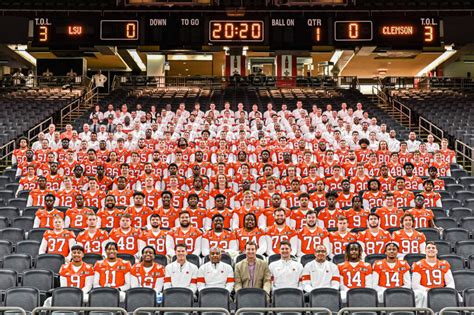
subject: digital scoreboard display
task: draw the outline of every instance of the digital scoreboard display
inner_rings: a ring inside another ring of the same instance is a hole
[[[304,12],[295,13],[275,12],[264,13],[259,16],[253,13],[240,18],[230,17],[222,14],[188,13],[168,13],[145,14],[139,18],[121,18],[111,19],[87,17],[82,18],[48,17],[33,18],[33,36],[30,43],[34,47],[43,47],[73,49],[98,45],[107,45],[135,47],[139,45],[158,46],[162,49],[188,49],[201,50],[203,46],[268,46],[270,50],[311,50],[323,47],[349,48],[366,45],[376,46],[392,49],[420,49],[424,47],[442,47],[442,23],[438,17],[406,17],[398,19],[376,16],[372,18],[335,16],[326,13]]]
[[[227,42],[231,43],[238,42],[244,43],[247,42],[264,42],[264,21],[254,20],[213,20],[209,22],[209,42]]]

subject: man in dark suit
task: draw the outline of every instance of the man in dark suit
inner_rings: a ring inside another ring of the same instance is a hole
[[[234,288],[236,292],[242,288],[259,288],[265,290],[269,295],[271,290],[271,273],[266,262],[257,258],[256,254],[257,250],[257,244],[252,241],[248,241],[245,247],[246,258],[240,262],[235,267],[235,284]]]

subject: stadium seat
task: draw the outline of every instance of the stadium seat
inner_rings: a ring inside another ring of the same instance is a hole
[[[5,201],[3,202],[8,202],[9,200],[14,198],[14,193],[12,191],[8,190],[0,190],[0,199],[2,199]]]
[[[28,199],[30,191],[28,190],[22,190],[18,192],[17,195],[18,198],[27,199]]]
[[[449,210],[453,208],[460,207],[462,207],[462,204],[460,200],[456,199],[446,199],[442,201],[444,209]]]
[[[210,288],[205,288],[199,291],[198,306],[201,307],[216,307],[223,308],[229,310],[230,308],[230,295],[227,289],[214,287],[215,288],[209,287]]]
[[[124,303],[124,308],[129,312],[134,312],[137,308],[144,307],[156,307],[156,293],[154,289],[150,288],[140,287],[132,288],[126,291],[126,295]]]
[[[474,217],[465,217],[461,219],[461,227],[464,228],[469,231],[474,231]]]
[[[12,253],[12,246],[11,242],[4,240],[0,240],[0,261],[2,261],[4,256],[8,255]]]
[[[458,191],[454,192],[454,197],[462,202],[463,202],[468,199],[473,199],[474,197],[474,192],[468,191],[462,190],[464,191]]]
[[[467,177],[460,177],[458,180],[459,184],[463,185],[466,188],[470,186],[468,185],[474,184],[474,177],[470,176],[465,176]]]
[[[435,218],[443,218],[448,216],[447,211],[442,208],[438,208],[434,207],[435,208],[431,208],[431,210],[433,213]]]
[[[0,239],[6,240],[11,242],[12,244],[16,244],[16,243],[25,239],[25,234],[23,230],[18,228],[7,228],[0,230]]]
[[[460,292],[462,292],[467,289],[472,288],[473,288],[474,278],[474,270],[455,270],[452,272],[455,283],[456,289]]]
[[[365,262],[366,262],[372,265],[375,261],[382,260],[386,258],[386,255],[384,254],[370,254],[365,257]]]
[[[304,296],[303,292],[299,289],[295,288],[281,288],[279,289],[275,289],[272,293],[273,296],[272,301],[273,307],[304,307]],[[288,312],[275,312],[280,315],[287,314],[285,315],[294,314],[302,314],[298,312]]]
[[[423,254],[406,254],[404,258],[409,264],[411,266],[416,262],[420,260],[425,258],[425,255]]]
[[[19,212],[18,208],[9,206],[7,207],[0,207],[0,216],[7,218],[10,222],[15,218],[20,216],[20,212]]]
[[[343,254],[337,254],[339,255],[334,255],[332,259],[332,262],[337,265],[338,264],[339,264],[345,261],[345,255]]]
[[[281,259],[281,255],[279,254],[272,254],[274,255],[270,255],[267,259],[268,264],[270,265],[272,263],[277,261]]]
[[[11,224],[11,227],[15,228],[19,228],[23,230],[24,231],[28,231],[32,229],[33,227],[34,219],[30,217],[16,217],[18,218],[14,218]]]
[[[452,253],[452,247],[451,243],[447,241],[443,241],[439,240],[440,241],[434,241],[434,242],[436,245],[438,251],[438,255],[447,255]]]
[[[52,306],[57,307],[81,307],[83,304],[83,293],[82,289],[74,287],[60,287],[53,290],[52,295]]]
[[[25,287],[32,287],[36,288],[42,292],[46,292],[50,290],[54,287],[54,275],[51,271],[45,270],[28,270],[23,273],[21,284]]]
[[[39,242],[41,242],[43,238],[43,235],[45,231],[50,230],[47,228],[34,228],[28,232],[28,240],[35,240]]]
[[[459,223],[461,219],[465,217],[471,217],[472,215],[472,210],[468,208],[451,208],[449,216],[455,218]]]
[[[457,184],[457,183],[455,184],[447,184],[445,185],[446,191],[448,191],[452,196],[455,192],[464,190],[464,186],[461,184]]]
[[[303,267],[308,263],[314,260],[315,259],[315,255],[313,254],[306,254],[301,257],[300,262],[303,266]]]
[[[10,269],[15,271],[19,273],[23,273],[26,270],[30,269],[32,265],[31,262],[31,258],[29,255],[21,254],[12,254],[5,256],[3,260],[3,268],[6,269]]]
[[[327,308],[332,311],[333,314],[337,313],[340,309],[342,304],[340,295],[339,290],[334,289],[330,288],[319,288],[312,290],[309,294],[309,303],[310,307],[318,307]]]
[[[8,227],[9,225],[8,219],[6,217],[0,216],[0,229],[3,229]]]
[[[443,190],[439,191],[437,191],[440,195],[442,200],[447,199],[448,199],[452,198],[452,194],[449,191]]]
[[[113,288],[107,287],[96,287],[91,290],[89,294],[89,307],[119,307],[119,301],[120,299],[118,290]]]
[[[178,287],[174,288],[169,288],[163,291],[163,296],[162,307],[192,307],[194,299],[193,293],[190,289],[186,288],[181,288]]]
[[[49,270],[57,274],[64,263],[65,259],[62,255],[56,254],[42,254],[37,257],[35,266],[37,269],[48,270]]]
[[[13,270],[1,269],[0,270],[0,294],[4,295],[3,294],[4,292],[9,289],[17,286],[17,272]]]
[[[25,287],[17,287],[8,290],[5,292],[5,296],[4,305],[7,306],[11,306],[20,307],[26,311],[31,312],[36,307],[40,306],[40,294],[39,290],[35,288]]]
[[[88,254],[84,254],[83,261],[93,266],[94,266],[96,262],[101,260],[104,258],[100,255],[98,254],[86,253]]]
[[[384,291],[384,307],[415,307],[415,298],[414,293],[411,289],[403,288],[389,288]]]
[[[7,184],[10,183],[10,178],[7,176],[4,175],[0,176],[0,189],[4,189]]]
[[[377,307],[378,304],[377,291],[371,288],[356,288],[350,289],[347,293],[347,307]]]
[[[470,237],[470,232],[462,228],[450,228],[443,231],[443,239],[447,241],[449,241],[453,244],[457,242],[457,241],[468,240]]]
[[[427,241],[433,241],[440,240],[440,236],[438,230],[434,228],[418,228],[417,230],[425,235]]]
[[[468,199],[464,201],[464,207],[468,208],[474,211],[474,199]]]
[[[242,288],[236,292],[235,296],[236,304],[236,309],[249,308],[260,308],[267,307],[267,293],[263,289],[253,288]],[[251,314],[260,314],[260,312],[251,312]],[[243,314],[248,314],[247,312]]]
[[[32,240],[25,240],[18,242],[16,245],[15,252],[18,253],[30,255],[34,260],[38,255],[40,244],[40,242]]]
[[[15,207],[21,210],[26,208],[27,203],[27,199],[21,198],[10,198],[8,202],[8,206]]]
[[[472,288],[464,290],[463,294],[463,298],[464,306],[467,307],[474,307],[474,288]]]
[[[468,258],[473,252],[474,254],[474,240],[462,240],[464,241],[460,241],[455,244],[455,253],[465,258]]]
[[[465,259],[464,257],[456,255],[457,254],[450,254],[446,255],[439,255],[439,259],[448,261],[451,266],[452,271],[456,270],[460,270],[464,269],[466,264]]]
[[[228,264],[232,266],[233,264],[232,258],[227,254],[223,253],[221,256],[221,261]],[[205,256],[207,257],[204,257],[204,263],[206,263],[210,261],[210,257],[209,256]],[[156,257],[155,260],[156,262]]]
[[[427,297],[428,308],[431,308],[437,314],[442,308],[447,307],[459,307],[458,292],[454,289],[445,287],[443,288],[433,288],[428,291],[428,299]]]
[[[187,261],[194,264],[195,265],[199,268],[200,266],[200,258],[197,256],[193,254],[188,254],[186,257]],[[173,262],[176,261],[176,257],[175,255],[172,259]]]
[[[134,255],[129,254],[125,254],[121,253],[123,254],[117,254],[117,258],[123,259],[124,260],[130,262],[131,265],[133,266],[135,263],[135,259]]]
[[[34,218],[37,210],[38,210],[39,207],[33,206],[31,207],[27,207],[23,210],[22,215],[23,216],[30,217]]]
[[[168,258],[164,255],[159,254],[155,255],[154,261],[165,267],[166,266],[168,262]]]

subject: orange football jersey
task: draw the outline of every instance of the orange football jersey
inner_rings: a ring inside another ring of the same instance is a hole
[[[99,285],[102,287],[106,287],[119,288],[125,284],[125,275],[131,272],[131,266],[130,262],[117,258],[116,262],[112,266],[108,260],[97,261],[94,267],[94,271],[99,274]]]
[[[40,209],[38,210],[37,210],[35,215],[40,221],[39,227],[43,228],[44,227],[52,229],[53,227],[54,216],[57,215],[64,219],[64,213],[56,209],[54,209],[48,212],[46,209]]]
[[[115,228],[110,232],[109,236],[113,241],[117,243],[118,247],[118,252],[121,253],[135,255],[138,251],[139,247],[138,242],[141,238],[141,231],[134,228],[130,228],[128,232],[124,232],[121,228]]]
[[[245,230],[245,228],[240,228],[234,231],[239,244],[239,251],[241,252],[245,252],[245,247],[246,243],[250,241],[254,241],[258,245],[261,237],[266,237],[266,235],[264,231],[258,228],[256,228],[251,231],[250,232]]]
[[[332,247],[332,251],[331,251],[333,255],[344,254],[346,249],[346,245],[351,242],[355,242],[357,241],[357,237],[356,233],[348,232],[344,235],[342,235],[338,232],[336,231],[334,232],[329,233],[329,237]]]
[[[359,261],[355,266],[352,266],[351,262],[346,261],[338,265],[339,272],[343,283],[346,287],[350,289],[355,288],[365,288],[367,285],[367,277],[372,274],[372,269],[371,265],[363,261]]]
[[[165,272],[165,268],[161,265],[157,263],[153,263],[151,269],[144,267],[143,263],[136,263],[131,270],[131,275],[135,276],[138,280],[139,286],[142,287],[150,288],[154,289],[156,284],[157,280],[161,278],[164,280]]]
[[[414,217],[415,221],[414,224],[414,228],[425,228],[430,227],[430,222],[434,219],[434,215],[432,211],[432,210],[424,208],[421,209],[413,208],[408,210],[407,209],[406,213],[411,213]]]
[[[113,209],[112,211],[108,211],[105,207],[104,209],[102,209],[97,212],[97,216],[100,218],[100,222],[101,228],[115,228],[119,227],[119,224],[121,216],[124,212],[124,210],[118,209]]]
[[[75,235],[72,231],[64,230],[58,234],[53,230],[47,230],[43,235],[43,239],[47,241],[47,248],[46,253],[51,254],[59,254],[64,256],[64,257],[68,256],[70,250],[69,245],[69,241],[75,239]]]
[[[388,288],[398,288],[404,286],[404,277],[405,273],[410,272],[410,265],[404,260],[397,260],[392,268],[391,268],[386,259],[375,261],[373,268],[373,272],[377,273],[379,277],[378,286]]]
[[[301,252],[305,254],[314,254],[316,245],[323,244],[323,240],[329,236],[329,234],[327,230],[323,228],[317,226],[312,232],[308,226],[304,226],[297,234],[299,240],[301,245]]]
[[[89,253],[102,255],[102,247],[103,243],[109,239],[108,233],[104,230],[98,229],[92,236],[88,230],[83,230],[85,231],[80,232],[76,239],[76,243],[82,244],[85,253]]]
[[[392,236],[393,241],[399,245],[401,255],[402,254],[407,254],[414,253],[416,254],[421,252],[421,245],[425,243],[426,239],[425,235],[421,232],[414,230],[412,234],[408,235],[405,230],[402,229],[394,232]]]
[[[84,288],[86,279],[87,277],[94,276],[94,270],[93,266],[83,262],[79,270],[75,271],[73,267],[73,262],[62,265],[60,270],[59,275],[67,280],[67,286],[71,287]]]
[[[75,208],[71,208],[66,211],[66,217],[68,217],[70,222],[68,227],[75,228],[79,228],[83,229],[87,227],[87,216],[90,214],[94,214],[94,210],[85,207],[81,209],[74,207]]]
[[[358,241],[362,243],[364,247],[364,252],[366,255],[375,254],[380,254],[384,253],[384,250],[387,243],[391,241],[390,233],[381,229],[375,235],[367,229],[368,230],[363,231],[358,234]]]
[[[402,209],[394,207],[393,209],[389,209],[386,207],[380,207],[382,208],[378,208],[375,212],[380,218],[380,226],[381,228],[387,230],[385,229],[400,227],[401,225],[401,217],[403,216],[404,212]]]
[[[446,287],[445,276],[450,270],[450,266],[449,262],[442,260],[437,260],[437,263],[433,266],[427,263],[426,259],[422,259],[414,264],[412,268],[413,273],[418,273],[421,277],[420,284],[425,287],[429,288]]]
[[[166,237],[169,231],[161,230],[158,231],[160,232],[156,233],[151,230],[147,230],[142,232],[142,237],[141,235],[142,240],[146,243],[146,245],[154,247],[157,255],[158,254],[166,255]]]
[[[279,230],[276,224],[267,228],[266,233],[270,240],[270,245],[274,253],[279,253],[280,246],[280,242],[284,240],[286,241],[290,241],[290,239],[297,235],[295,230],[291,229],[287,224],[282,230]]]

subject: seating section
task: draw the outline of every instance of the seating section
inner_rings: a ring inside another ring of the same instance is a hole
[[[72,91],[59,89],[20,90],[8,93],[0,94],[0,146],[24,134],[25,132],[54,114],[80,95],[81,90],[74,90]]]
[[[419,115],[422,116],[447,132],[450,136],[463,142],[470,146],[474,146],[474,127],[472,123],[474,120],[474,95],[472,92],[448,90],[397,90],[393,92],[393,96],[397,98],[404,104],[408,106]],[[453,120],[457,123],[452,124]]]

